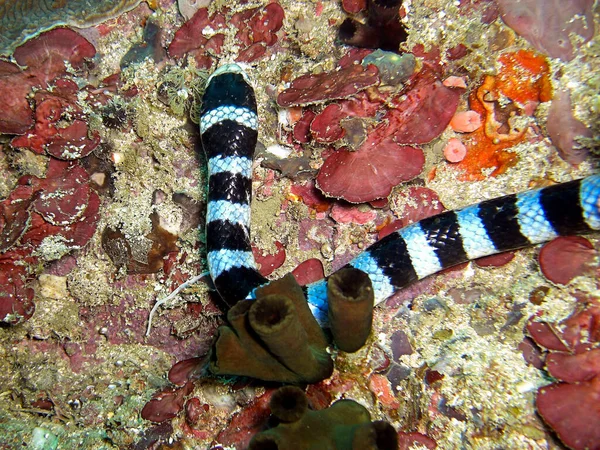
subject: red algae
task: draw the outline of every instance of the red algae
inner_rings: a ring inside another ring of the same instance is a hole
[[[559,0],[497,0],[502,19],[506,24],[526,39],[538,50],[545,53],[554,58],[559,58],[564,61],[569,61],[573,59],[576,53],[571,40],[571,33],[581,39],[576,43],[576,47],[590,40],[594,35],[593,12],[593,0],[574,0],[566,3]]]
[[[317,281],[325,277],[324,271],[323,264],[320,259],[312,258],[303,262],[296,267],[292,272],[298,284],[302,285],[306,285]]]
[[[276,251],[272,254],[264,253],[259,249],[253,246],[253,254],[259,268],[259,272],[265,277],[269,275],[281,266],[285,262],[286,254],[284,246],[281,242],[275,241]]]
[[[27,73],[35,76],[39,83],[45,87],[48,83],[66,70],[65,60],[74,68],[78,69],[82,68],[85,59],[93,57],[96,51],[92,44],[73,30],[65,28],[56,28],[40,35],[40,36],[27,42],[16,49],[13,56],[19,65],[27,67]]]
[[[546,360],[546,366],[549,373],[560,382],[542,388],[537,392],[536,405],[540,414],[544,420],[558,435],[561,440],[569,447],[578,450],[597,448],[600,441],[600,429],[596,426],[600,421],[600,412],[596,406],[600,398],[600,324],[600,306],[597,299],[581,299],[572,315],[558,324],[530,321],[527,328],[536,343],[549,350]]]
[[[28,79],[17,65],[7,61],[0,60],[0,90],[3,94],[5,104],[3,113],[0,117],[0,132],[10,134],[22,134],[33,125],[33,115],[26,98],[32,87],[35,84],[33,80]]]
[[[574,384],[563,383],[551,385],[540,390],[536,399],[536,405],[545,422],[557,433],[562,442],[572,449],[577,450],[600,450],[600,429],[598,425],[600,421],[600,414],[597,407],[600,400],[600,375],[591,380]]]

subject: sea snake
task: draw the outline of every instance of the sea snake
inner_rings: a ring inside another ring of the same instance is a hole
[[[376,304],[415,281],[457,264],[485,256],[541,243],[562,235],[580,234],[600,229],[600,175],[596,174],[587,178],[517,194],[508,195],[457,210],[445,212],[410,225],[385,237],[368,248],[347,264],[367,273],[374,287]],[[250,236],[250,209],[253,153],[257,142],[258,122],[255,94],[247,76],[239,65],[229,64],[216,70],[208,79],[200,114],[200,133],[208,164],[209,181],[206,232],[209,273],[219,294],[230,306],[245,298],[252,298],[254,288],[269,282],[259,272],[252,254]],[[327,278],[304,287],[309,305],[316,319],[325,326],[327,321]]]

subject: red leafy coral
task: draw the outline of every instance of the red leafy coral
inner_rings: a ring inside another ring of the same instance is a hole
[[[82,67],[85,58],[92,58],[96,52],[94,46],[79,34],[69,28],[56,28],[40,35],[35,39],[30,40],[16,49],[13,56],[19,65],[28,67],[28,71],[34,74],[43,86],[66,71],[66,61],[75,69]]]
[[[62,252],[83,247],[94,234],[99,217],[100,197],[90,189],[88,173],[76,162],[66,162],[51,158],[45,179],[29,176],[20,178],[18,185],[0,205],[0,287],[0,321],[13,324],[29,318],[33,312],[33,291],[27,285],[33,278],[32,264],[37,260],[30,255],[49,238],[62,244]]]
[[[415,147],[400,145],[390,138],[381,139],[375,131],[357,151],[342,149],[335,152],[325,161],[316,179],[318,188],[330,197],[342,198],[353,203],[361,203],[388,196],[393,186],[413,178],[421,172],[424,162],[424,156],[422,150]]]
[[[56,158],[68,160],[77,159],[88,155],[100,144],[100,137],[96,131],[88,138],[88,128],[85,115],[77,103],[77,93],[79,89],[73,81],[65,79],[59,79],[51,92],[43,90],[35,93],[34,100],[36,105],[35,110],[36,123],[34,129],[25,135],[14,138],[10,144],[14,147],[26,147],[39,154],[45,151]]]
[[[219,55],[226,35],[222,32],[226,27],[228,9],[224,8],[209,16],[207,8],[200,8],[176,33],[167,50],[172,57],[181,58],[187,54],[193,56],[199,68],[210,68],[212,64],[212,56]],[[283,24],[284,12],[279,3],[273,2],[262,8],[253,8],[235,14],[227,21],[237,28],[236,41],[242,45],[236,61],[241,62],[251,62],[263,56],[269,47],[275,44],[278,39],[276,34]],[[210,33],[206,32],[210,29]]]
[[[26,98],[35,82],[28,78],[18,66],[7,61],[0,60],[0,91],[3,97],[3,112],[0,116],[0,133],[15,134],[21,134],[28,130],[33,124],[33,115]]]
[[[66,73],[67,64],[76,69],[82,68],[85,58],[92,58],[96,52],[94,46],[74,31],[66,28],[57,28],[40,35],[17,48],[14,53],[14,57],[18,64],[27,68],[22,69],[16,65],[5,61],[0,61],[0,89],[3,95],[5,109],[0,120],[0,133],[17,134],[23,134],[33,125],[32,114],[26,98],[32,87],[37,86],[46,88],[52,80]]]
[[[337,151],[326,159],[317,177],[317,186],[327,195],[358,203],[386,197],[394,186],[415,177],[421,172],[424,162],[424,157],[421,149],[403,144],[420,144],[429,142],[441,134],[448,125],[454,114],[463,90],[444,86],[433,71],[425,68],[413,81],[412,85],[387,103],[395,106],[387,110],[383,118],[376,127],[369,131],[366,140],[354,151],[345,148]],[[375,115],[376,109],[371,101],[363,101],[364,109]],[[385,111],[383,101],[378,108]],[[361,109],[357,108],[358,116],[362,116]],[[354,115],[352,109],[348,107],[347,112]]]
[[[330,100],[347,98],[366,88],[379,84],[379,78],[377,74],[377,68],[372,65],[365,67],[361,65],[352,65],[330,72],[326,72],[319,74],[309,74],[303,75],[293,81],[288,89],[284,90],[277,98],[277,103],[281,106],[286,106],[305,105]]]
[[[225,16],[220,11],[210,16],[208,14],[208,8],[201,8],[196,12],[192,18],[188,21],[176,32],[172,41],[168,48],[169,54],[173,57],[180,58],[187,54],[193,55],[199,68],[209,68],[212,64],[209,54],[206,50],[219,54],[224,40],[224,34],[217,32],[225,28]],[[205,37],[203,33],[207,26],[214,30],[212,36]]]
[[[572,449],[600,449],[600,410],[598,406],[600,399],[600,304],[597,299],[587,303],[580,303],[577,310],[568,318],[557,325],[544,322],[530,321],[526,328],[536,343],[549,350],[546,361],[547,371],[561,382],[539,389],[536,402],[539,413],[543,418],[556,432],[562,441]]]
[[[8,252],[0,255],[0,322],[11,324],[17,324],[30,318],[33,314],[35,307],[33,300],[34,292],[27,284],[33,279],[28,273],[26,267],[18,263],[26,261],[30,263],[34,262],[34,258],[28,257],[26,250]]]

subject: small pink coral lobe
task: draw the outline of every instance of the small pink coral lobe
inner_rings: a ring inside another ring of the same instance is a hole
[[[450,138],[446,144],[443,150],[444,157],[448,162],[455,163],[462,161],[465,157],[467,153],[466,147],[459,138]]]
[[[450,122],[450,126],[454,131],[463,133],[467,133],[472,132],[480,128],[482,124],[481,117],[476,111],[462,111],[456,113],[453,117]]]

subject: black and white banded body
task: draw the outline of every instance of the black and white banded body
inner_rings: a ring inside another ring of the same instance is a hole
[[[600,174],[586,178],[523,193],[509,195],[489,200],[457,210],[445,212],[410,225],[387,236],[371,246],[347,264],[368,273],[375,292],[375,304],[380,303],[397,291],[416,281],[447,268],[474,259],[545,242],[558,236],[588,233],[600,229]],[[307,286],[307,297],[314,315],[322,324],[327,322],[327,288],[325,279]]]
[[[253,157],[257,141],[258,125],[255,94],[242,69],[236,63],[220,67],[209,77],[203,99],[200,117],[200,130],[202,143],[208,163],[209,188],[206,225],[207,257],[209,272],[217,290],[226,303],[231,305],[247,296],[253,289],[267,281],[258,271],[252,254],[249,233]]]
[[[420,221],[387,236],[361,253],[348,264],[366,273],[372,281],[376,304],[415,281],[457,264],[485,256],[541,243],[562,235],[585,233],[600,229],[600,175],[594,175],[587,178],[545,188],[493,199],[455,211],[449,211]],[[201,114],[201,135],[209,166],[209,182],[207,228],[208,263],[211,276],[219,293],[230,305],[245,298],[252,298],[254,288],[269,281],[258,273],[251,251],[249,238],[252,158],[257,139],[257,122],[255,98],[252,89],[241,67],[233,64],[220,68],[209,78]],[[327,278],[304,287],[314,317],[324,326],[327,322]]]

